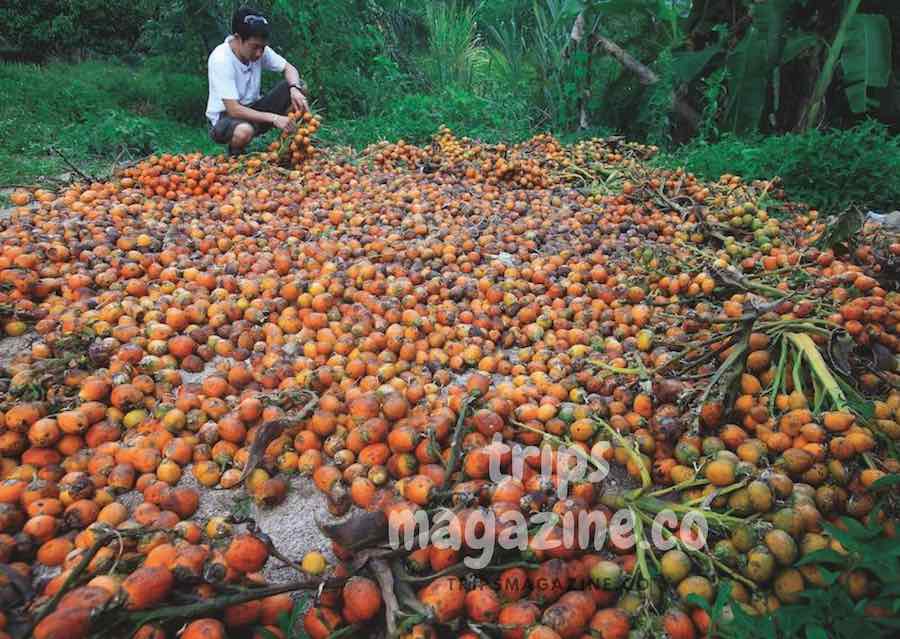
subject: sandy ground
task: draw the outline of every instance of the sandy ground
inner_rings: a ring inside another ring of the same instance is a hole
[[[330,541],[318,528],[316,521],[323,523],[334,521],[326,506],[324,497],[318,492],[310,478],[292,474],[289,479],[289,489],[285,502],[273,508],[259,508],[251,501],[251,516],[263,531],[271,537],[279,551],[288,558],[300,562],[305,553],[314,550],[322,551],[331,563],[334,559],[330,549]],[[179,485],[197,488],[201,496],[200,506],[194,518],[204,521],[213,516],[226,515],[234,508],[236,501],[246,497],[246,491],[242,488],[227,490],[209,490],[199,485],[190,471],[190,467],[186,467]],[[296,575],[292,568],[281,567],[272,559],[265,569],[266,576],[275,583],[289,581]],[[181,371],[183,383],[198,383],[212,371],[220,358],[216,358],[206,364],[203,371],[196,373]]]
[[[330,541],[319,529],[316,522],[332,522],[336,519],[328,512],[324,498],[318,491],[309,477],[294,475],[289,477],[289,488],[285,502],[273,508],[259,508],[249,499],[250,515],[264,532],[272,538],[277,548],[288,558],[300,562],[306,553],[313,550],[323,552],[330,563],[334,561]],[[201,496],[199,509],[193,518],[202,523],[211,517],[219,515],[228,515],[240,501],[246,500],[246,491],[242,488],[227,490],[211,490],[198,485],[188,465],[178,485],[197,488]],[[0,339],[0,368],[7,366],[18,356],[27,352],[38,336],[32,331],[18,337],[7,337]],[[293,568],[283,567],[274,559],[267,564],[264,572],[272,583],[283,583],[297,578]],[[140,495],[133,491],[119,496],[119,500],[131,509],[140,502]],[[36,570],[35,580],[42,580],[53,576],[58,570]],[[199,381],[206,373],[189,374],[182,372],[186,382]]]
[[[319,529],[316,522],[327,523],[335,520],[327,510],[323,496],[318,492],[310,478],[294,475],[290,477],[290,486],[285,502],[273,508],[260,508],[250,499],[249,516],[254,519],[261,530],[271,537],[276,547],[286,557],[299,563],[307,552],[317,550],[325,554],[330,563],[334,561],[330,541]],[[197,488],[201,495],[200,506],[194,518],[203,522],[211,517],[228,515],[247,494],[242,488],[228,490],[210,490],[198,485],[192,474],[187,469],[178,485]],[[274,583],[283,583],[295,579],[297,574],[294,569],[281,566],[277,560],[271,559],[264,570],[267,579]]]
[[[29,351],[33,343],[38,337],[37,333],[30,331],[18,337],[3,337],[0,341],[0,368],[6,367],[19,355]]]

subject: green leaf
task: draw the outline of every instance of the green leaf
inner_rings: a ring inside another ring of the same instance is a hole
[[[290,614],[284,610],[277,615],[276,620],[277,624],[279,628],[282,632],[289,633],[292,623],[292,618]]]
[[[764,60],[754,43],[756,27],[752,27],[747,34],[735,48],[729,57],[727,65],[729,77],[733,79],[729,91],[732,97],[729,103],[727,115],[727,127],[736,132],[756,131],[765,105],[765,90],[768,80]]]
[[[822,577],[823,585],[830,586],[836,583],[841,576],[842,573],[835,571],[830,571],[826,569],[819,567],[819,571]]]
[[[673,52],[671,60],[671,68],[672,78],[675,85],[686,84],[692,82],[704,69],[713,57],[722,51],[721,45],[715,44],[707,47],[699,51],[693,51]]]
[[[824,563],[827,564],[837,564],[842,565],[846,563],[846,557],[835,551],[830,549],[824,549],[812,552],[806,555],[794,564],[799,567],[804,565]]]
[[[845,395],[847,400],[847,406],[855,413],[867,421],[873,420],[875,413],[875,407],[874,402],[867,400],[861,395],[849,384],[839,376],[837,374],[835,378]]]
[[[707,612],[711,612],[712,609],[707,601],[699,596],[695,594],[690,594],[687,598],[687,603],[703,608]]]
[[[867,528],[855,519],[848,517],[842,517],[841,520],[847,528],[848,532],[856,541],[866,541],[876,539],[881,533],[881,529]]]
[[[806,639],[828,639],[828,635],[826,631],[821,626],[815,625],[817,626],[808,626],[806,629]]]
[[[763,4],[754,4],[751,10],[752,24],[743,38],[734,49],[727,61],[729,77],[733,79],[729,89],[731,97],[728,107],[726,122],[731,130],[739,133],[757,131],[766,106],[767,89],[774,67],[780,63],[785,40],[784,33],[787,24],[786,15],[789,0],[774,0]]]
[[[791,0],[770,0],[765,3],[758,3],[752,8],[754,24],[758,26],[760,37],[760,42],[764,44],[767,66],[771,68],[780,63],[786,38],[785,31],[788,25],[786,14],[790,4]]]
[[[781,54],[780,63],[782,65],[789,63],[807,51],[813,48],[818,48],[822,42],[820,37],[816,34],[803,32],[797,32],[789,35],[785,40]]]
[[[900,474],[891,474],[883,477],[874,482],[870,487],[871,492],[884,488],[900,484]]]
[[[846,549],[857,549],[859,544],[853,536],[847,532],[827,522],[823,522],[823,529],[833,537],[837,539]]]
[[[872,14],[857,14],[851,20],[848,28],[847,39],[841,55],[841,64],[843,71],[845,90],[850,106],[854,113],[863,113],[878,104],[877,100],[869,95],[869,88],[887,88],[891,73],[891,27],[887,16]]]

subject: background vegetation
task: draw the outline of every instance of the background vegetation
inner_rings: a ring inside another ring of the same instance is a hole
[[[424,142],[443,123],[462,134],[489,140],[519,140],[546,129],[566,139],[615,133],[662,147],[662,163],[681,165],[712,179],[725,172],[754,177],[780,175],[792,195],[833,210],[855,203],[886,209],[900,204],[900,145],[896,137],[900,115],[900,2],[888,0],[320,0],[256,0],[255,5],[273,18],[272,45],[297,65],[309,85],[315,109],[324,114],[323,142],[361,146],[385,138]],[[66,170],[54,147],[82,167],[103,173],[113,161],[157,152],[216,151],[207,138],[204,117],[207,53],[227,35],[234,0],[67,0],[37,0],[0,11],[0,142],[0,184],[33,182]]]

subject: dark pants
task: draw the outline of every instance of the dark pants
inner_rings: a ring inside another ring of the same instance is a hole
[[[246,106],[255,110],[286,115],[291,105],[290,87],[286,81],[282,80],[267,93],[256,101]],[[272,128],[272,124],[253,122],[233,117],[223,114],[214,126],[210,127],[210,137],[218,144],[230,144],[235,128],[242,123],[250,124],[254,129],[254,137],[266,132]]]

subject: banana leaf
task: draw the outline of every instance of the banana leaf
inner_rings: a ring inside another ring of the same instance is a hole
[[[891,27],[887,16],[872,14],[857,14],[852,19],[848,27],[847,39],[841,55],[841,63],[845,92],[853,113],[862,113],[878,105],[878,100],[869,94],[869,88],[887,88],[891,73]]]
[[[742,39],[730,54],[726,63],[731,81],[729,88],[730,100],[727,106],[725,122],[728,129],[740,133],[757,131],[766,106],[767,90],[773,69],[780,63],[785,43],[786,15],[790,0],[773,0],[764,4],[754,4],[752,10],[752,24]]]
[[[768,66],[763,52],[756,42],[758,36],[752,27],[750,31],[735,48],[729,57],[727,65],[728,75],[731,80],[729,88],[730,99],[728,103],[725,121],[725,128],[735,132],[751,132],[757,129],[765,107],[766,89],[769,79]]]
[[[699,51],[689,51],[673,52],[672,57],[671,71],[672,73],[673,81],[676,86],[692,82],[697,76],[701,74],[712,58],[722,51],[722,47],[719,43],[707,47]]]
[[[799,31],[790,35],[785,41],[781,54],[780,64],[785,65],[811,49],[818,49],[823,43],[822,39],[816,34]]]

